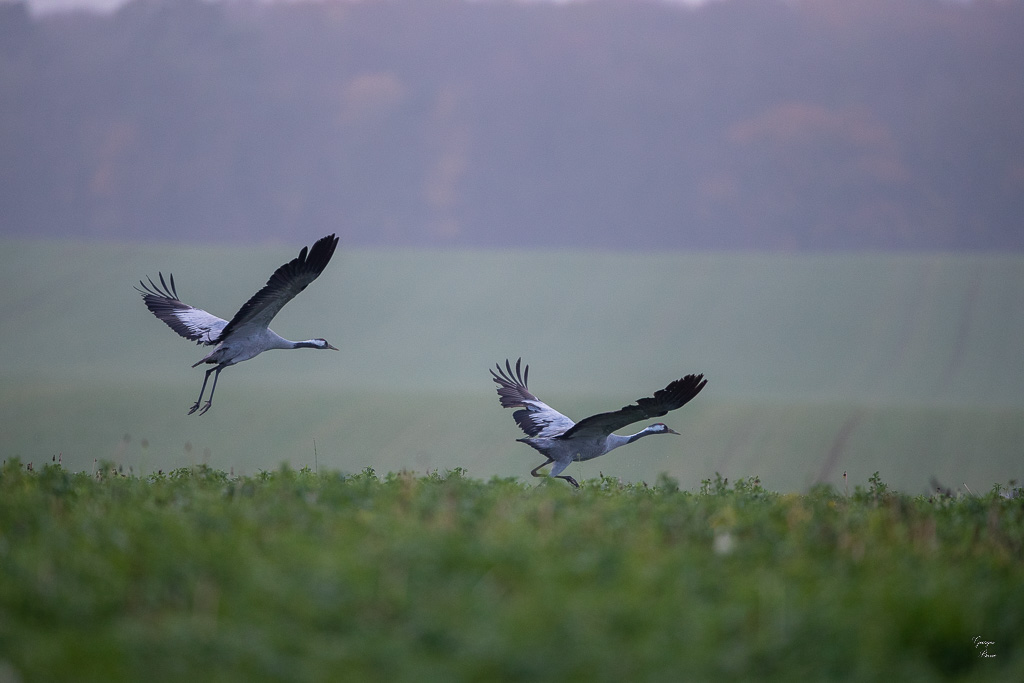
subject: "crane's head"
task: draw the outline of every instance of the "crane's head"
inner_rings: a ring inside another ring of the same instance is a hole
[[[312,340],[316,348],[323,349],[340,350],[336,347],[335,347],[322,338],[319,338]]]
[[[670,428],[663,423],[656,423],[647,428],[650,433],[663,433],[679,435],[679,433]]]

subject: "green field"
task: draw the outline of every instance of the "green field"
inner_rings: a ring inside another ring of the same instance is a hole
[[[185,415],[202,382],[202,370],[188,367],[204,353],[152,318],[131,286],[141,277],[173,270],[183,299],[227,318],[299,245],[209,247],[2,240],[0,244],[0,420],[0,453],[40,464],[59,454],[67,469],[91,471],[96,460],[111,460],[138,474],[200,463],[250,476],[286,461],[296,468],[425,472],[460,467],[476,478],[525,475],[540,461],[498,403],[487,370],[494,362],[522,355],[531,365],[531,389],[574,419],[627,404],[690,372],[704,372],[710,383],[697,400],[664,420],[685,436],[649,439],[568,471],[579,480],[608,475],[630,482],[652,482],[664,471],[690,491],[716,472],[733,478],[757,475],[774,491],[804,491],[820,480],[841,486],[843,472],[860,482],[877,470],[894,488],[923,493],[932,475],[948,486],[977,491],[1020,477],[1024,443],[1024,255],[877,254],[609,253],[340,249],[328,271],[275,319],[274,330],[294,340],[323,335],[342,352],[272,352],[223,373],[213,410],[203,417]]]
[[[536,487],[511,479],[475,480],[458,471],[425,477],[280,470],[236,478],[203,466],[143,477],[124,477],[105,464],[94,474],[8,462],[0,470],[0,681],[318,681],[329,680],[418,681],[490,680],[516,681],[878,681],[1024,681],[1024,505],[994,491],[978,496],[913,496],[890,492],[877,476],[850,486],[850,494],[819,486],[806,495],[770,493],[753,480],[705,480],[697,492],[685,492],[667,477],[650,486],[621,484],[611,478],[587,480],[577,492],[555,480]]]

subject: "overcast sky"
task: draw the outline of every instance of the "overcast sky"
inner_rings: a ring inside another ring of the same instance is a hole
[[[33,12],[40,13],[72,9],[85,8],[90,8],[100,10],[111,10],[117,8],[128,0],[27,0],[27,4]]]
[[[65,10],[87,8],[103,11],[113,10],[130,1],[131,0],[27,0],[28,6],[36,13],[42,13]],[[702,4],[708,0],[664,0],[668,2],[693,5]],[[542,0],[554,2],[582,1],[580,0]],[[6,2],[11,0],[0,0]]]

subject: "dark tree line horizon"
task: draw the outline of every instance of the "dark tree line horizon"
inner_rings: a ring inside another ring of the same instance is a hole
[[[1023,249],[1024,225],[1024,3],[993,0],[954,4],[937,0],[721,0],[694,9],[658,2],[539,3],[396,0],[279,3],[136,0],[110,15],[79,12],[32,16],[23,4],[0,4],[0,234],[121,240],[280,241],[338,232],[347,245],[721,249]]]

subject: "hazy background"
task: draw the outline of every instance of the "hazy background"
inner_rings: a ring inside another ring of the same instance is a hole
[[[250,473],[283,461],[351,470],[466,466],[472,476],[524,474],[538,461],[496,399],[486,368],[496,360],[525,355],[535,392],[574,418],[622,406],[688,372],[705,372],[711,382],[698,401],[665,419],[686,437],[649,439],[571,472],[579,479],[602,472],[648,482],[665,470],[691,488],[718,470],[731,477],[760,474],[771,488],[798,489],[819,481],[864,483],[874,469],[899,486],[923,490],[930,478],[982,488],[1019,476],[1024,432],[1024,225],[1024,3],[925,0],[721,0],[707,3],[408,0],[351,2],[137,1],[110,11],[49,11],[56,3],[0,3],[0,340],[0,444],[5,455],[41,462],[59,453],[76,469],[106,457],[144,471],[201,461]],[[223,373],[214,409],[204,417],[186,416],[203,374],[187,367],[203,354],[152,318],[130,286],[140,277],[173,270],[185,300],[226,318],[301,246],[334,231],[342,246],[325,275],[284,311],[273,327],[288,338],[327,337],[342,352],[270,354]]]
[[[690,8],[667,2],[544,2],[428,0],[297,2],[139,0],[108,14],[48,13],[34,19],[23,3],[0,4],[0,199],[4,234],[126,239],[288,243],[338,231],[347,245],[694,249],[1020,249],[1024,244],[1024,40],[1024,3],[926,0],[724,0]]]

